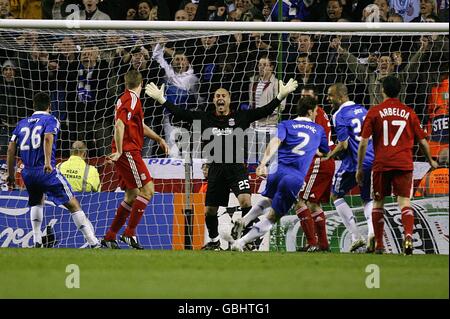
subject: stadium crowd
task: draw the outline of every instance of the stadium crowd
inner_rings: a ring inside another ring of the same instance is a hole
[[[60,157],[69,158],[70,144],[77,140],[86,141],[90,157],[99,157],[110,153],[115,102],[124,89],[124,74],[133,68],[143,75],[144,83],[166,84],[167,100],[188,109],[201,107],[206,112],[213,92],[220,87],[230,90],[233,110],[256,108],[271,100],[277,93],[278,73],[284,81],[292,77],[298,81],[299,87],[283,104],[282,119],[288,119],[296,115],[294,111],[302,88],[313,85],[318,93],[318,101],[329,115],[332,109],[326,99],[326,88],[337,82],[346,83],[353,101],[364,105],[368,108],[380,102],[381,79],[395,73],[402,81],[401,100],[414,109],[428,129],[429,139],[437,144],[434,156],[443,148],[448,147],[448,84],[448,35],[404,36],[370,36],[290,33],[281,35],[265,33],[241,33],[195,38],[191,35],[178,40],[142,35],[129,35],[115,34],[104,36],[102,41],[93,41],[89,37],[0,30],[2,41],[10,40],[18,50],[6,45],[0,45],[0,155],[4,155],[11,132],[18,120],[32,113],[32,97],[35,92],[44,91],[51,93],[52,112],[61,122]],[[154,0],[150,1],[86,0],[0,0],[0,19],[61,19],[112,20],[237,21],[302,21],[345,22],[349,21],[426,22],[448,21],[448,0],[359,0],[297,0],[283,1],[283,16],[278,18],[277,0],[184,0],[176,1]],[[167,140],[173,157],[178,156],[176,141],[170,139],[171,132],[187,125],[175,119],[150,99],[142,95],[147,125]],[[144,149],[144,156],[157,156],[163,154],[156,144],[147,139]],[[254,129],[275,127],[277,116],[275,114],[254,125]],[[283,56],[277,55],[280,40]]]

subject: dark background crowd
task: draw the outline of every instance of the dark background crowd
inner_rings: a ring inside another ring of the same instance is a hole
[[[261,33],[236,33],[217,36],[197,37],[192,32],[177,39],[153,35],[108,33],[99,42],[82,33],[77,36],[54,33],[50,35],[37,32],[0,29],[0,155],[4,155],[11,132],[18,120],[32,113],[31,99],[35,92],[42,90],[50,93],[52,100],[52,113],[61,121],[60,156],[67,157],[72,142],[76,140],[86,141],[92,158],[102,156],[110,152],[115,102],[124,89],[124,74],[131,69],[140,70],[144,79],[144,85],[152,81],[158,84],[166,83],[168,99],[184,108],[209,111],[213,92],[222,86],[230,91],[233,110],[260,107],[276,95],[278,78],[286,81],[293,76],[300,83],[298,90],[288,98],[281,113],[281,120],[295,117],[295,106],[303,88],[315,88],[319,102],[331,116],[332,111],[326,97],[327,87],[336,82],[345,82],[354,100],[369,107],[381,102],[380,80],[390,74],[397,74],[403,83],[401,99],[416,110],[426,126],[435,112],[430,109],[430,99],[433,89],[448,81],[448,35],[441,34],[413,35],[348,35],[295,33],[283,34]],[[292,0],[283,2],[281,19],[277,0],[154,0],[150,1],[88,0],[0,0],[0,19],[16,18],[30,19],[141,20],[209,21],[258,21],[387,22],[422,23],[448,21],[448,0]],[[142,96],[147,124],[168,140],[171,130],[187,125],[168,115],[150,99]],[[161,156],[161,151],[150,141],[145,142],[144,156]],[[442,129],[441,141],[448,144],[448,91],[447,87],[447,127]],[[275,125],[269,120],[258,123],[259,127]]]

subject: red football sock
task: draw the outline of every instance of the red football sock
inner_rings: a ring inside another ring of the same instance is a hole
[[[136,228],[140,221],[149,202],[148,200],[143,197],[139,196],[138,196],[135,201],[132,207],[131,215],[126,229],[125,230],[124,235],[130,237],[135,236],[135,234]]]
[[[301,226],[304,232],[307,239],[308,244],[314,246],[318,245],[317,244],[317,239],[315,235],[314,222],[312,218],[310,210],[306,207],[301,207],[296,211],[297,215],[300,220]]]
[[[315,230],[317,234],[319,248],[323,250],[325,250],[329,249],[329,244],[327,236],[326,225],[326,217],[323,211],[317,211],[312,214],[312,217],[314,221],[315,226]]]
[[[384,247],[383,239],[384,229],[384,217],[383,215],[384,209],[380,208],[373,208],[372,213],[372,222],[373,224],[376,243],[376,249],[383,249]]]
[[[122,201],[117,210],[113,221],[110,227],[110,228],[105,236],[105,240],[114,240],[116,239],[116,235],[117,233],[125,223],[132,209],[132,207],[124,201]]]
[[[405,207],[400,211],[402,212],[401,216],[402,224],[403,224],[405,237],[408,236],[412,237],[413,230],[414,226],[414,213],[411,207]]]

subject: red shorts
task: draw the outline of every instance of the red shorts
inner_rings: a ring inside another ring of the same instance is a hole
[[[307,175],[305,179],[305,182],[300,193],[300,198],[316,204],[322,203],[329,202],[333,178],[335,171],[335,163],[333,159],[323,161],[319,158],[314,158]]]
[[[146,165],[143,160],[140,152],[134,151],[136,152],[124,152],[115,164],[115,170],[119,177],[119,183],[120,187],[124,190],[130,189],[141,188],[152,180],[151,176]]]
[[[389,171],[373,172],[373,198],[378,201],[383,200],[385,196],[389,196],[393,193],[394,195],[409,198],[412,196],[413,175],[413,171],[395,170]]]

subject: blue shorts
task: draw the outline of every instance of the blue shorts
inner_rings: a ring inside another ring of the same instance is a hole
[[[292,205],[297,202],[299,193],[303,185],[305,176],[300,172],[290,169],[284,169],[279,166],[276,172],[268,176],[265,190],[260,194],[271,199],[272,199],[272,207],[279,216],[283,216],[287,214]]]
[[[332,191],[334,195],[340,198],[344,197],[348,193],[356,186],[358,185],[356,181],[356,172],[348,172],[344,170],[339,169],[335,175]],[[360,185],[360,193],[361,199],[365,202],[371,201],[371,168],[363,171],[364,176],[363,179],[363,183],[362,188]]]
[[[70,201],[73,197],[71,186],[63,175],[56,168],[49,174],[44,173],[42,166],[38,168],[24,168],[22,171],[22,177],[29,195],[29,200],[28,202],[29,206],[33,206],[40,205],[44,194],[48,195],[49,199],[57,205],[65,204]]]

